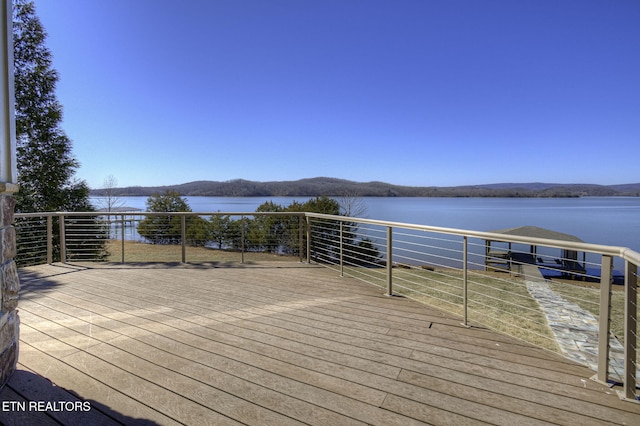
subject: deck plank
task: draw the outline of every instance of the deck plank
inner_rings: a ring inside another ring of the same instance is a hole
[[[464,405],[465,409],[480,409],[479,405],[496,408],[490,414],[492,418],[485,419],[493,423],[499,423],[495,417],[503,419],[509,418],[513,424],[521,424],[525,421],[521,416],[549,423],[574,424],[610,424],[606,417],[598,419],[593,417],[595,411],[591,405],[575,398],[533,390],[511,384],[487,380],[483,381],[478,378],[479,383],[469,384],[468,376],[461,380],[456,380],[452,377],[448,380],[407,370],[403,370],[398,380],[412,384],[421,389],[426,389],[439,394],[456,395],[470,402]],[[421,392],[419,396],[413,396],[413,400],[422,400],[426,403],[433,403],[434,397],[428,398],[427,392]],[[581,409],[591,412],[593,416],[586,416],[579,413]],[[545,410],[540,410],[541,405],[545,406]],[[511,414],[506,417],[503,412]]]
[[[92,317],[95,338],[102,328],[117,329],[120,336],[125,336],[138,345],[146,345],[138,351],[142,353],[155,349],[159,349],[178,356],[184,356],[183,352],[188,351],[188,356],[194,360],[203,363],[209,363],[220,366],[225,370],[235,368],[245,369],[253,367],[295,380],[305,381],[319,387],[372,404],[380,404],[384,398],[386,394],[377,390],[334,377],[329,378],[315,371],[299,367],[294,364],[261,354],[259,349],[251,351],[243,348],[244,344],[234,346],[217,342],[211,338],[203,338],[184,330],[155,330],[163,334],[148,333],[146,329],[130,326],[127,322],[114,320],[94,313]],[[50,300],[47,307],[55,306],[80,316],[89,317],[86,310]],[[73,329],[80,329],[81,323]]]
[[[40,266],[21,270],[23,288],[20,310],[22,325],[20,367],[55,382],[58,391],[45,398],[55,399],[67,395],[91,402],[105,422],[172,424],[438,424],[640,424],[640,407],[620,400],[612,390],[588,379],[593,372],[562,357],[483,328],[460,326],[460,319],[405,298],[384,296],[381,289],[317,266],[272,263],[218,268],[176,264],[95,266],[71,265]],[[26,387],[16,382],[0,391],[0,397],[13,400],[46,397]],[[3,412],[0,421],[8,423],[20,415]],[[63,424],[75,424],[78,413],[58,420]],[[33,418],[46,424],[52,417]]]

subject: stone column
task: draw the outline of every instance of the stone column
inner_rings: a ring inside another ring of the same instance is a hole
[[[4,385],[15,370],[18,358],[19,336],[19,320],[17,308],[18,302],[19,280],[14,259],[16,252],[16,236],[13,224],[15,201],[14,194],[17,190],[15,119],[14,112],[15,99],[14,94],[13,65],[12,20],[12,5],[11,0],[0,0],[0,388]]]

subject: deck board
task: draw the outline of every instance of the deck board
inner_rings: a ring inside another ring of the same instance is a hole
[[[67,397],[92,403],[91,413],[45,413],[0,412],[0,423],[18,424],[28,416],[30,422],[77,424],[91,419],[91,424],[370,424],[374,425],[447,424],[640,424],[640,406],[619,400],[614,390],[590,380],[593,372],[562,357],[480,327],[462,327],[459,318],[404,298],[383,296],[382,290],[316,265],[292,263],[269,263],[218,268],[201,265],[156,264],[152,265],[47,265],[20,270],[23,287],[19,309],[22,324],[19,370],[0,394],[2,400],[60,400]],[[49,390],[37,391],[49,382]],[[25,377],[40,378],[29,382]]]

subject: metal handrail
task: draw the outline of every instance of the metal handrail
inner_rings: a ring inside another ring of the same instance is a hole
[[[367,219],[306,212],[212,212],[143,212],[134,211],[130,212],[54,212],[32,213],[15,213],[16,218],[54,217],[93,216],[97,217],[104,216],[165,216],[169,214],[173,216],[249,216],[266,215],[281,216],[297,216],[304,215],[305,217],[322,219],[335,220],[339,222],[349,222],[378,225],[387,227],[407,229],[451,235],[473,237],[487,240],[537,245],[556,248],[590,252],[619,257],[635,264],[640,264],[640,253],[626,247],[547,239],[462,229],[431,226],[390,221]]]
[[[266,216],[299,218],[297,249],[301,261],[316,261],[327,266],[338,265],[341,276],[350,273],[362,280],[380,285],[389,296],[398,291],[413,294],[411,273],[400,274],[396,269],[402,265],[397,259],[402,258],[410,262],[434,247],[446,253],[433,255],[438,264],[454,258],[448,252],[460,253],[454,269],[460,270],[460,307],[464,325],[469,325],[470,315],[478,305],[489,306],[496,297],[481,293],[482,286],[472,289],[473,280],[470,276],[481,263],[470,260],[472,256],[484,256],[471,252],[471,239],[520,244],[595,254],[600,257],[600,278],[598,352],[596,381],[607,382],[612,380],[609,370],[611,306],[614,258],[623,259],[625,268],[624,279],[625,298],[624,307],[624,369],[622,399],[637,401],[636,385],[638,381],[637,372],[637,267],[640,263],[640,253],[625,247],[565,241],[407,223],[305,212],[74,212],[18,213],[15,219],[47,218],[46,232],[47,248],[46,262],[52,263],[52,218],[59,218],[59,244],[61,261],[66,262],[69,238],[67,220],[84,217],[115,217],[122,222],[122,262],[124,262],[124,220],[132,218],[172,216],[180,217],[179,237],[182,253],[182,261],[186,263],[187,217],[222,216],[243,218]],[[357,246],[354,239],[373,239],[382,259],[376,261],[366,256],[359,260],[362,248]],[[411,233],[402,231],[414,231],[419,235],[434,234],[441,237],[428,237],[437,242],[432,245],[408,240]],[[458,286],[443,282],[445,298],[453,297]],[[244,263],[245,242],[244,226],[241,226],[241,249]],[[445,248],[446,243],[454,241],[441,236],[453,237],[458,248]],[[363,232],[354,231],[360,226],[370,226]],[[483,302],[471,299],[473,295],[482,296]],[[509,261],[517,267],[524,266],[516,261]],[[415,266],[413,275],[418,276],[420,271]],[[457,306],[458,302],[446,301]]]
[[[610,341],[609,342],[611,311],[610,301],[612,289],[612,257],[619,257],[625,261],[624,287],[625,285],[624,365],[623,390],[619,392],[621,399],[638,402],[636,387],[638,382],[637,363],[637,320],[638,316],[637,297],[637,267],[640,263],[640,253],[625,247],[576,242],[467,230],[379,220],[337,216],[314,213],[306,213],[307,219],[333,220],[342,223],[369,224],[387,228],[387,256],[386,261],[387,271],[386,294],[393,295],[393,285],[392,230],[396,228],[456,236],[463,239],[462,279],[463,283],[463,324],[467,325],[468,317],[467,303],[468,273],[468,251],[467,240],[471,237],[491,241],[517,243],[598,254],[602,256],[601,267],[601,286],[598,352],[598,370],[593,379],[605,383],[610,383],[609,369]],[[343,271],[342,257],[339,262]]]

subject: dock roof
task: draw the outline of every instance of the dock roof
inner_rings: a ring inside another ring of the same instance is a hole
[[[534,226],[520,226],[522,227],[517,227],[498,230],[490,231],[490,232],[494,233],[540,238],[566,241],[579,242],[584,242],[584,241],[575,236],[568,234]]]

